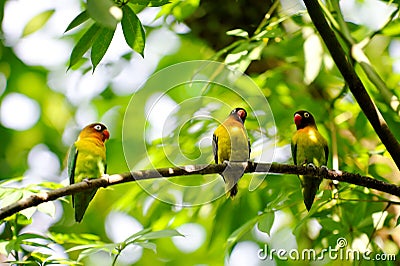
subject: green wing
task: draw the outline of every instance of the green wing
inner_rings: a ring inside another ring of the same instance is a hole
[[[75,146],[74,144],[73,144],[70,149],[68,159],[68,175],[70,180],[70,184],[74,184],[75,183],[74,179],[75,175],[76,164],[78,155],[78,151]]]
[[[213,151],[215,163],[218,164],[218,139],[216,135],[214,133],[213,136],[213,142],[212,140]]]
[[[329,148],[327,144],[324,145],[325,159],[325,166],[327,166],[329,153]]]
[[[293,141],[291,144],[291,147],[292,157],[295,165],[297,165],[297,143],[296,145]]]
[[[74,177],[75,179],[75,172],[77,159],[78,155],[78,151],[75,146],[74,144],[73,144],[70,149],[68,159],[68,173],[70,184],[74,184],[75,182]],[[74,198],[72,195],[72,203],[74,207]]]

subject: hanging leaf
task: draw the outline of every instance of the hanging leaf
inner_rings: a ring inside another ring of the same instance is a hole
[[[78,62],[89,49],[93,44],[97,37],[100,33],[102,28],[97,24],[95,22],[89,29],[80,39],[76,45],[73,49],[70,58],[70,63],[68,69],[69,69]]]
[[[145,33],[142,25],[140,21],[136,15],[129,6],[126,5],[122,7],[123,13],[122,22],[121,20],[124,37],[127,43],[133,50],[139,53],[142,57],[144,56],[145,38]]]
[[[259,230],[268,234],[270,234],[270,231],[272,227],[275,217],[275,213],[273,212],[267,212],[261,216],[259,221],[257,225]]]
[[[100,31],[96,40],[94,41],[93,46],[91,52],[91,60],[93,67],[93,72],[105,54],[111,42],[114,35],[115,29],[116,28],[112,29],[103,27]]]
[[[89,19],[89,15],[88,15],[86,10],[82,12],[79,15],[73,19],[66,29],[64,33],[69,31],[69,30],[73,29],[78,26],[80,25]]]
[[[35,32],[43,27],[53,14],[54,14],[55,10],[53,9],[51,9],[43,12],[35,16],[28,22],[24,28],[22,36],[24,37]]]
[[[87,0],[87,9],[89,16],[95,20],[96,22],[105,27],[111,28],[111,29],[115,28],[118,22],[121,21],[122,15],[121,9],[115,5],[113,1],[109,0]]]
[[[166,230],[155,231],[151,232],[145,234],[140,237],[140,240],[149,240],[162,238],[178,236],[184,236],[178,232],[178,231],[170,229],[166,229]]]

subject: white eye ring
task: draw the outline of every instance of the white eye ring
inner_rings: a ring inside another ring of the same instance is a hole
[[[102,128],[101,125],[95,125],[94,128],[96,131],[101,131]]]
[[[304,113],[304,117],[307,118],[309,117],[309,113],[305,112],[307,113]]]

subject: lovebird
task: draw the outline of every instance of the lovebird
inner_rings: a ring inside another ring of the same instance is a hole
[[[71,184],[77,183],[86,180],[100,177],[106,173],[106,152],[105,141],[109,139],[110,134],[105,125],[98,123],[94,123],[85,127],[80,133],[76,142],[72,146],[69,153],[68,162],[68,173]],[[93,198],[98,188],[93,189],[84,191],[72,195],[72,203],[75,210],[75,220],[80,223],[90,202]]]
[[[246,130],[243,126],[247,116],[247,112],[242,108],[234,108],[231,112],[227,119],[222,124],[218,126],[213,135],[213,150],[215,163],[224,163],[224,161],[233,162],[247,162],[250,156],[250,144]],[[244,165],[238,165],[230,164],[221,175],[223,177],[226,184],[226,191],[229,191],[230,198],[233,198],[238,192],[237,184],[238,180],[242,177],[245,169]]]
[[[293,160],[295,165],[305,165],[311,164],[318,167],[326,166],[329,153],[327,142],[323,136],[319,133],[313,115],[306,110],[296,111],[294,115],[294,122],[296,125],[297,130],[292,137],[291,148]],[[298,175],[301,182],[304,201],[306,207],[308,211],[310,210],[322,179],[314,176],[306,176]]]

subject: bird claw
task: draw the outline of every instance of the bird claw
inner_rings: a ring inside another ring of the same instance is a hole
[[[231,165],[230,161],[226,160],[224,160],[223,163],[226,164],[229,168]]]
[[[327,176],[328,174],[329,168],[327,166],[323,165],[321,166],[320,167],[320,172],[322,176]]]
[[[107,174],[104,174],[100,177],[103,179],[106,179],[109,184],[110,180],[109,178],[111,176]]]
[[[307,168],[312,169],[315,171],[316,170],[316,166],[312,163],[308,163],[307,166]]]

